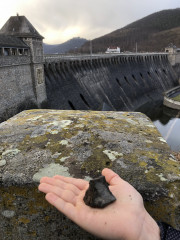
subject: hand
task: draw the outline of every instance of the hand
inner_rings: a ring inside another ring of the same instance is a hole
[[[144,207],[142,197],[130,184],[119,177],[116,173],[109,169],[104,169],[102,172],[109,184],[109,188],[117,200],[103,209],[92,208],[86,205],[83,200],[85,193],[89,186],[88,182],[84,180],[59,176],[54,176],[53,178],[43,177],[40,182],[39,190],[46,193],[46,200],[78,225],[87,231],[99,237],[106,239],[141,240],[160,240],[160,233],[158,225],[156,223],[147,212]]]

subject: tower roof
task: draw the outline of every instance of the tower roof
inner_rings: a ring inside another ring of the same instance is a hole
[[[33,26],[28,20],[25,16],[21,16],[17,15],[18,16],[13,16],[9,18],[9,19],[1,29],[0,32],[2,34],[14,36],[19,37],[29,37],[43,39],[43,38]]]
[[[0,34],[0,47],[14,47],[25,48],[29,48],[29,46],[28,46],[19,38],[11,36],[3,35],[5,34]]]

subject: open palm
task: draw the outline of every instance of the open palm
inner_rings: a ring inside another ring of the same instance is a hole
[[[123,180],[115,173],[109,169],[104,169],[102,172],[109,184],[109,188],[117,200],[103,209],[92,208],[86,205],[83,200],[86,191],[88,188],[89,184],[86,180],[65,177],[61,176],[54,176],[53,178],[43,177],[40,182],[39,190],[46,193],[46,200],[78,225],[86,230],[99,237],[106,239],[122,239],[133,240],[148,239],[143,236],[146,229],[146,223],[150,224],[154,221],[144,209],[143,200],[140,194],[127,182]],[[152,237],[150,239],[160,239],[158,238]]]

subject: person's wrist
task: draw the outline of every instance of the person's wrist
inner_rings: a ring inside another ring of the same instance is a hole
[[[140,240],[158,240],[162,239],[160,237],[160,230],[158,225],[154,219],[146,212],[146,215],[145,216],[143,225],[141,235],[139,239]]]

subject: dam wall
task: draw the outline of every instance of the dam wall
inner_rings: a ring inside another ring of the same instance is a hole
[[[133,111],[135,110],[144,104],[156,100],[163,99],[163,93],[174,86],[178,85],[178,77],[176,73],[173,69],[168,59],[167,54],[148,54],[129,54],[92,56],[77,58],[53,56],[45,57],[45,63],[44,67],[45,71],[45,77],[47,96],[50,109],[95,110],[124,110]]]

